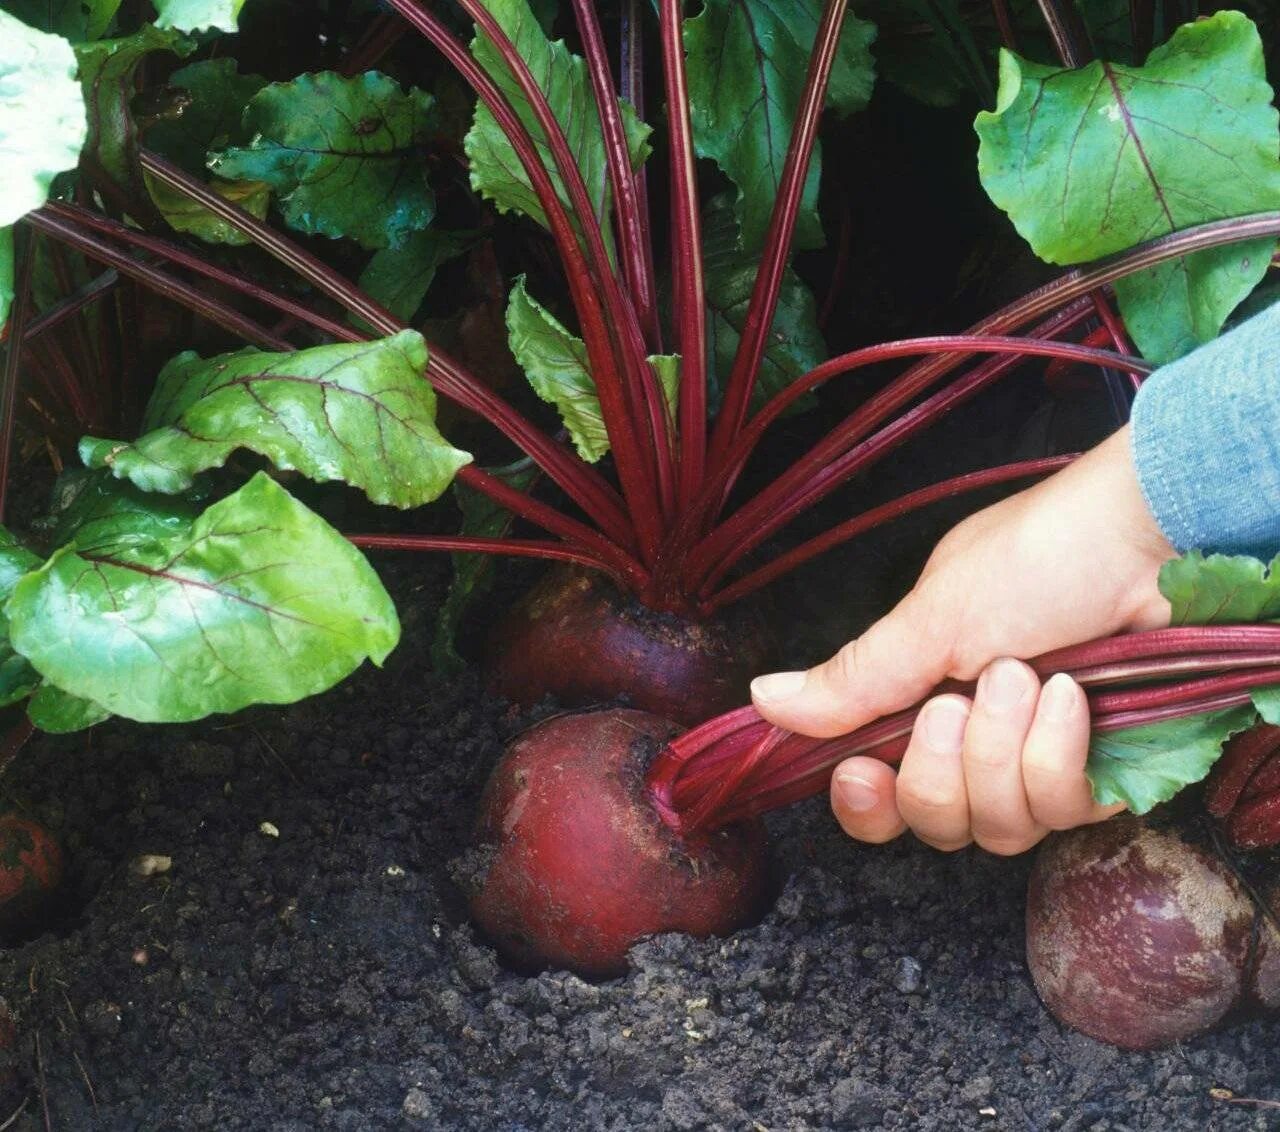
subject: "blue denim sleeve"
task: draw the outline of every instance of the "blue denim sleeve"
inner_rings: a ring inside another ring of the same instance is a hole
[[[1280,550],[1280,302],[1216,340],[1155,372],[1138,391],[1131,418],[1133,452],[1142,491],[1162,531],[1176,548],[1246,554],[1269,559]]]

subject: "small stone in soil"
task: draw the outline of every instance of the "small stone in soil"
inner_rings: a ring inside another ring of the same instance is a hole
[[[903,956],[897,962],[894,975],[894,987],[903,994],[913,994],[920,989],[922,981],[922,966],[917,960],[909,956]]]

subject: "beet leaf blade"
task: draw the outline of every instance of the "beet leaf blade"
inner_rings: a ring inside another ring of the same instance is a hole
[[[1280,722],[1280,690],[1262,687],[1252,693],[1253,705],[1093,735],[1086,770],[1099,803],[1122,802],[1139,815],[1171,798],[1188,785],[1203,780],[1219,757],[1224,744],[1232,735],[1253,725],[1260,715],[1269,722]],[[1193,551],[1162,566],[1159,589],[1171,603],[1171,626],[1262,622],[1280,619],[1280,572],[1251,556],[1206,555]]]
[[[449,445],[435,427],[436,396],[424,376],[427,360],[426,344],[416,331],[406,331],[379,341],[325,346],[289,353],[274,354],[250,349],[205,360],[190,351],[176,356],[161,372],[143,426],[150,430],[134,443],[84,438],[80,454],[87,466],[106,468],[144,490],[174,493],[190,489],[199,473],[220,466],[238,447],[254,451],[282,470],[297,470],[317,482],[343,481],[362,490],[373,502],[407,508],[436,500],[471,456]]]
[[[161,499],[148,535],[144,512],[148,504],[134,498],[128,522],[116,533],[106,510],[91,527],[18,582],[7,607],[13,644],[54,687],[125,717],[144,722],[188,721],[258,703],[287,703],[328,689],[369,658],[379,665],[398,641],[399,625],[391,600],[360,551],[261,472],[246,485],[191,520]]]
[[[980,176],[987,191],[1041,258],[1060,265],[1091,261],[1149,239],[1200,223],[1280,207],[1280,122],[1265,75],[1261,40],[1254,25],[1239,12],[1225,11],[1180,29],[1139,68],[1099,61],[1074,71],[1032,63],[1003,51],[997,108],[977,116]],[[1125,322],[1145,356],[1164,363],[1215,337],[1228,315],[1265,274],[1274,241],[1255,241],[1180,258],[1115,283]]]
[[[804,86],[807,62],[817,33],[822,10],[821,0],[792,0],[784,4],[754,0],[708,0],[702,12],[684,25],[691,108],[696,148],[700,156],[712,158],[738,188],[737,212],[745,248],[756,251],[763,243],[781,179],[794,120]],[[870,50],[876,31],[874,24],[847,15],[829,85],[827,105],[844,115],[862,109],[870,98],[875,72]],[[819,148],[815,147],[806,182],[795,238],[796,247],[818,247],[825,241],[816,208],[821,161]]]
[[[280,194],[283,216],[294,230],[334,238],[351,237],[368,249],[400,246],[412,232],[426,228],[435,214],[435,200],[427,182],[423,151],[428,135],[432,98],[416,88],[405,93],[393,79],[373,71],[350,79],[331,71],[303,75],[291,82],[270,84],[253,97],[245,114],[245,127],[253,136],[248,145],[229,147],[210,158],[209,167],[226,179],[266,181]]]
[[[538,83],[567,138],[595,212],[607,236],[609,229],[610,194],[605,146],[585,61],[569,51],[562,41],[550,41],[526,0],[486,0],[485,5],[512,41]],[[480,104],[464,143],[473,188],[503,211],[515,211],[546,227],[547,219],[516,153],[489,111]],[[559,196],[572,216],[573,207],[544,134],[520,87],[489,40],[478,34],[472,43],[472,54],[502,91],[530,133]],[[649,155],[649,127],[639,120],[632,107],[620,100],[621,112],[633,164],[638,168]]]

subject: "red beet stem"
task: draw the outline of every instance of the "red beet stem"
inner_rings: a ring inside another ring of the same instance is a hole
[[[647,782],[656,807],[668,824],[684,832],[714,829],[823,791],[836,764],[857,753],[896,763],[904,752],[920,704],[833,739],[812,739],[773,727],[749,707],[721,716],[674,739],[652,764]],[[1045,655],[1032,663],[1041,676],[1065,670],[1092,686],[1144,680],[1143,684],[1090,694],[1094,732],[1119,730],[1248,704],[1253,689],[1280,684],[1280,664],[1276,662],[1280,625],[1214,626],[1151,631],[1098,641]],[[943,688],[971,693],[973,685],[950,682]]]

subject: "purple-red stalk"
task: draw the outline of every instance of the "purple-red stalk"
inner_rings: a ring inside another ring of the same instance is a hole
[[[683,43],[683,0],[660,0],[660,17],[664,74],[668,108],[672,226],[671,251],[677,346],[680,356],[678,501],[683,512],[704,482],[707,445],[706,307],[697,173]]]
[[[438,393],[490,421],[526,454],[596,522],[607,537],[628,552],[635,542],[619,496],[598,473],[536,427],[434,344],[428,358],[427,376]],[[163,159],[145,150],[141,156],[143,167],[171,187],[193,199],[249,237],[254,243],[348,310],[384,334],[394,334],[406,326],[350,282],[294,242]],[[485,494],[491,493],[475,483],[470,468],[464,468],[459,477]]]
[[[752,394],[775,313],[825,99],[829,79],[847,6],[847,0],[827,0],[811,54],[806,80],[791,137],[754,284],[712,439],[709,458],[713,469],[724,458],[746,419]]]
[[[458,0],[459,4],[493,46],[521,90],[539,126],[569,198],[588,255],[583,263],[573,225],[537,154],[536,145],[505,97],[484,71],[435,18],[424,12],[415,0],[389,0],[403,16],[412,11],[421,22],[411,20],[439,49],[447,38],[461,48],[449,58],[495,116],[536,187],[541,179],[547,194],[537,191],[566,267],[566,278],[575,302],[610,445],[643,560],[652,562],[661,539],[661,465],[671,450],[665,436],[640,437],[640,424],[651,419],[649,406],[662,407],[662,393],[644,355],[643,341],[634,309],[623,295],[611,267],[600,224],[571,148],[537,80],[495,17],[477,0]]]
[[[685,833],[711,829],[823,790],[835,765],[854,754],[869,754],[893,762],[902,756],[919,704],[835,739],[811,739],[771,727],[750,706],[717,718],[673,740],[651,765],[646,782],[663,819]],[[1137,686],[1089,694],[1095,732],[1112,731],[1249,703],[1251,691],[1280,683],[1280,665],[1238,668],[1234,662],[1240,649],[1222,646],[1252,646],[1251,665],[1265,649],[1273,658],[1280,649],[1280,625],[1251,625],[1159,630],[1090,642],[1038,658],[1032,665],[1042,675],[1063,671],[1084,677],[1087,684],[1101,672],[1108,682],[1117,674],[1106,667],[1121,658],[1146,658],[1149,662],[1132,670]],[[1201,666],[1187,679],[1187,654],[1194,649],[1199,664],[1221,664],[1222,670],[1207,674]],[[944,688],[972,693],[972,685],[949,682]]]

